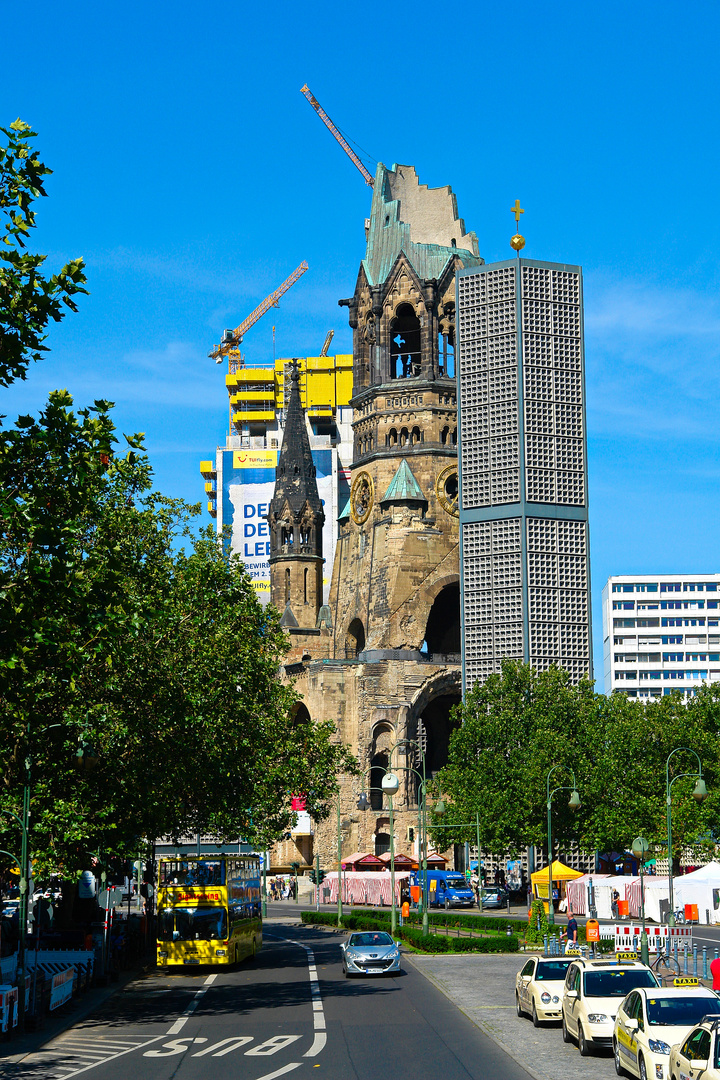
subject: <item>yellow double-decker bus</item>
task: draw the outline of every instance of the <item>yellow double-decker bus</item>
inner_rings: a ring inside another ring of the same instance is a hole
[[[157,924],[157,965],[231,965],[256,954],[262,944],[262,913],[260,879],[260,860],[258,855],[220,855],[202,857],[164,857],[159,860]]]

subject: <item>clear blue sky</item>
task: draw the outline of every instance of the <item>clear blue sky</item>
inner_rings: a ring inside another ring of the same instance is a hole
[[[41,0],[17,10],[0,75],[3,126],[20,116],[38,129],[40,153],[53,169],[34,241],[52,269],[76,254],[86,258],[91,294],[51,337],[52,352],[19,387],[0,392],[0,412],[37,411],[52,387],[67,386],[80,406],[100,396],[116,401],[119,429],[145,432],[160,491],[194,501],[202,495],[197,463],[224,440],[228,418],[222,368],[205,357],[224,327],[236,325],[305,258],[311,270],[244,341],[248,363],[268,361],[274,321],[279,355],[317,354],[330,327],[337,351],[351,351],[351,336],[337,298],[351,296],[364,247],[363,220],[369,211],[370,191],[298,91],[306,81],[331,117],[376,160],[414,164],[423,183],[452,185],[467,227],[476,231],[486,261],[510,257],[511,203],[521,198],[528,257],[583,264],[585,280],[588,418],[596,674],[601,679],[600,589],[609,574],[717,571],[719,313],[717,261],[718,93],[716,62],[720,9],[716,3],[481,4],[415,4],[403,10],[332,4],[142,3],[60,5]]]

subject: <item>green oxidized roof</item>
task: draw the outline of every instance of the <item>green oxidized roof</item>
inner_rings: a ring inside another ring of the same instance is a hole
[[[465,233],[464,222],[458,217],[456,198],[449,186],[432,189],[420,184],[413,166],[394,165],[391,170],[379,163],[375,179],[366,256],[363,263],[370,285],[378,285],[386,280],[400,252],[404,252],[421,279],[439,278],[451,258],[457,255],[465,266],[481,265],[484,260],[479,256],[477,238],[474,232]]]
[[[381,502],[418,501],[427,501],[410,468],[404,458],[400,464]]]

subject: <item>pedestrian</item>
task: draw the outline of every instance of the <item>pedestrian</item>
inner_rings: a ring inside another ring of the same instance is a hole
[[[619,916],[619,910],[618,903],[620,898],[619,893],[616,888],[613,888],[611,902],[612,915],[616,920]]]
[[[578,944],[578,924],[571,910],[570,909],[567,927],[567,938],[566,949],[576,949]]]
[[[716,958],[710,963],[710,968],[713,980],[713,990],[720,990],[720,958]]]

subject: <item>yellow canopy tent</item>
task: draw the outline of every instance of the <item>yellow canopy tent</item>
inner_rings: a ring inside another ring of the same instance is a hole
[[[558,884],[560,897],[564,897],[564,891],[561,883],[583,876],[582,872],[574,870],[558,860],[554,860],[552,864],[552,878],[553,884]],[[531,874],[531,880],[534,897],[545,900],[545,906],[547,911],[548,889],[548,870],[547,866]]]

